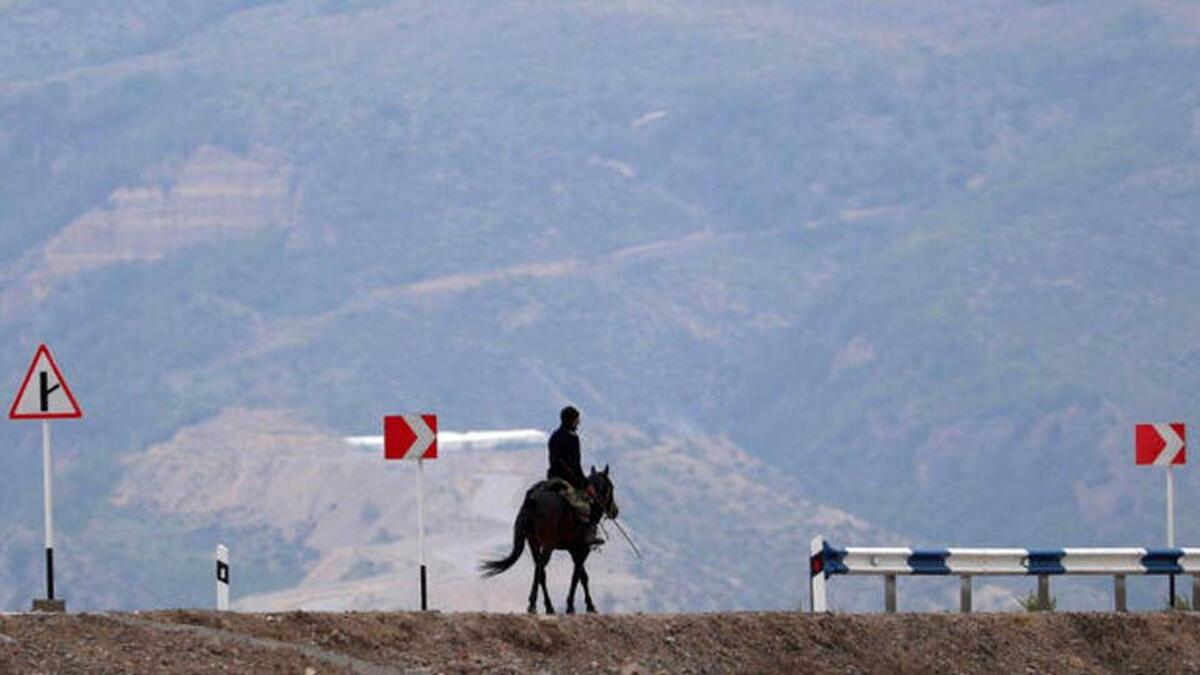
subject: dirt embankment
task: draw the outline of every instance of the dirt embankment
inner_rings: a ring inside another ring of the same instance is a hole
[[[1200,672],[1200,614],[908,615],[817,616],[780,613],[582,616],[556,618],[487,614],[344,613],[224,614],[195,611],[66,615],[8,615],[0,617],[0,672],[172,672],[402,673],[407,672],[605,672],[609,673],[706,672],[1005,672]]]

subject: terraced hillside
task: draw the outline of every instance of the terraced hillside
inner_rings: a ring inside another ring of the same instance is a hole
[[[585,460],[613,464],[640,540],[655,548],[651,562],[613,574],[614,603],[629,611],[789,610],[800,602],[798,575],[809,537],[934,546],[1154,545],[1162,540],[1162,476],[1131,467],[1130,424],[1194,418],[1200,393],[1186,378],[1200,369],[1200,68],[1200,9],[1194,0],[560,0],[124,0],[0,0],[0,395],[14,394],[37,343],[49,342],[87,416],[55,427],[58,587],[74,609],[206,606],[212,547],[221,539],[241,556],[240,598],[317,609],[405,608],[385,566],[415,553],[405,541],[411,481],[373,481],[369,498],[345,486],[378,469],[321,440],[375,432],[387,412],[436,411],[444,430],[549,428],[566,402],[584,409]],[[42,582],[40,435],[36,425],[0,424],[0,609],[23,609]],[[443,484],[436,558],[467,545],[500,539],[503,525],[472,508],[512,474],[528,481],[542,472],[539,447]],[[1180,474],[1180,543],[1200,541],[1200,472]],[[460,609],[503,609],[465,589]],[[198,499],[202,477],[220,483],[211,504]]]

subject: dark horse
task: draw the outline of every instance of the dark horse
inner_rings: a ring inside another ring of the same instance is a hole
[[[588,576],[584,564],[591,550],[584,542],[586,526],[577,516],[575,511],[559,493],[536,486],[528,491],[514,525],[513,549],[506,558],[482,562],[483,578],[495,576],[511,568],[520,557],[527,541],[535,564],[535,569],[527,611],[536,614],[536,601],[539,584],[542,589],[545,613],[555,614],[546,586],[546,566],[555,550],[567,550],[575,563],[567,601],[566,614],[574,613],[574,600],[577,583],[582,582],[587,612],[596,612],[588,586]],[[618,517],[618,508],[614,500],[614,487],[609,477],[608,466],[598,472],[593,465],[587,482],[595,489],[590,522],[596,523],[605,516],[614,519]]]

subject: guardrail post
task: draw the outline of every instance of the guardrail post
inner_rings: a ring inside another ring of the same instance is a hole
[[[970,613],[972,610],[972,577],[969,575],[963,575],[960,579],[960,605],[962,613]]]
[[[1115,611],[1120,612],[1127,612],[1126,576],[1122,574],[1118,574],[1114,576],[1114,599]]]
[[[896,574],[887,574],[885,577],[885,611],[888,613],[895,613],[897,610]]]
[[[1038,575],[1038,600],[1041,606],[1050,609],[1049,575]]]
[[[826,581],[822,557],[825,546],[825,540],[821,535],[812,539],[810,543],[810,570],[810,611],[814,613],[820,613],[828,611],[826,591]]]
[[[1193,575],[1192,604],[1191,606],[1193,611],[1200,611],[1200,575]]]

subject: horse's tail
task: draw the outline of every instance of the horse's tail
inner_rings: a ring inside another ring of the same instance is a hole
[[[503,559],[483,561],[480,565],[483,578],[489,578],[505,572],[515,564],[523,552],[531,518],[532,500],[527,496],[514,522],[513,547],[509,555]]]

